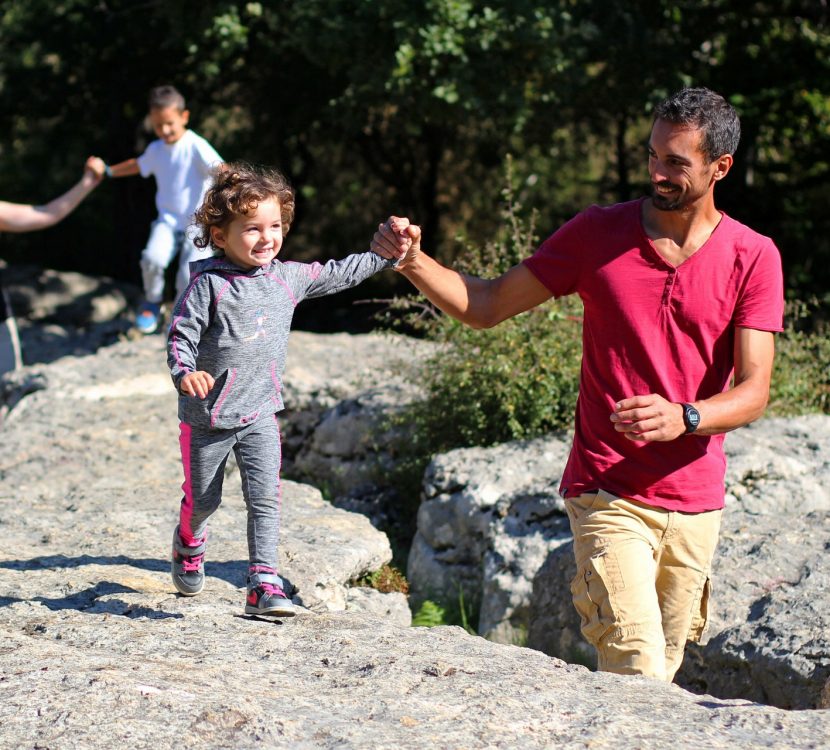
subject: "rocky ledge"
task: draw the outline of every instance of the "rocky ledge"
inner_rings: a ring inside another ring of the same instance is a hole
[[[304,611],[293,619],[271,621],[243,616],[244,510],[236,476],[229,474],[225,500],[212,525],[205,591],[196,598],[178,598],[169,580],[168,550],[181,480],[176,436],[175,397],[166,374],[161,339],[152,337],[108,346],[89,356],[68,356],[26,370],[6,386],[7,395],[37,388],[19,399],[2,426],[3,451],[0,460],[0,746],[12,748],[186,747],[207,748],[548,747],[826,747],[826,711],[783,711],[744,700],[718,700],[650,680],[595,673],[530,649],[498,644],[451,627],[428,629],[407,627],[397,599],[353,585],[389,558],[388,541],[360,516],[334,508],[311,486],[286,482],[282,570],[296,585]],[[294,335],[290,357],[308,370],[310,351],[323,350],[325,362],[351,362],[355,351],[387,361],[405,342],[381,343],[380,337]],[[323,382],[314,397],[329,399]]]

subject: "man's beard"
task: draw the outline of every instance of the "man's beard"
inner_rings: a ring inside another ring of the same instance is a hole
[[[684,207],[683,192],[679,191],[670,195],[666,195],[658,192],[656,187],[669,187],[673,188],[677,186],[665,181],[660,183],[651,185],[651,195],[652,203],[656,209],[663,211],[676,211]]]

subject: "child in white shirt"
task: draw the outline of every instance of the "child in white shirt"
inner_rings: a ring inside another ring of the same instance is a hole
[[[159,326],[164,291],[165,271],[178,252],[179,264],[176,280],[176,297],[184,290],[189,280],[189,262],[209,256],[194,245],[186,230],[209,185],[212,170],[222,163],[221,157],[206,140],[186,127],[190,117],[183,97],[173,86],[161,86],[151,90],[149,97],[149,120],[158,139],[150,143],[142,155],[107,167],[106,175],[113,177],[140,175],[144,177],[154,176],[157,184],[156,201],[158,216],[152,225],[147,244],[142,253],[141,265],[145,299],[137,313],[136,326],[143,334],[153,333]]]

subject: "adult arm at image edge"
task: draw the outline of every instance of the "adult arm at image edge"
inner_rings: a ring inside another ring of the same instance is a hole
[[[46,204],[37,206],[26,204],[19,204],[0,201],[0,231],[19,233],[44,229],[58,223],[76,208],[100,182],[103,175],[103,162],[91,156],[87,161],[81,179],[69,190]]]

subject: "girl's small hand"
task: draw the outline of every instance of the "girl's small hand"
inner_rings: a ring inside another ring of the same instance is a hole
[[[214,378],[208,373],[204,371],[196,371],[187,374],[182,379],[180,384],[181,392],[189,396],[204,399],[212,388],[215,382]]]

